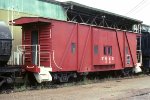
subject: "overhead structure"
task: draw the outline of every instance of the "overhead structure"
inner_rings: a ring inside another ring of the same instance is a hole
[[[141,28],[142,34],[150,34],[150,26],[148,25],[142,24],[142,27]]]
[[[81,23],[92,24],[97,26],[101,26],[115,28],[119,29],[132,31],[139,32],[140,32],[141,26],[140,26],[142,22],[142,21],[131,18],[124,16],[113,13],[106,11],[94,8],[77,3],[70,1],[69,2],[65,2],[61,3],[65,10],[66,10],[67,18],[69,21],[73,21]]]

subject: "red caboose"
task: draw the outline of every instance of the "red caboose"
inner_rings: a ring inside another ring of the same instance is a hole
[[[127,68],[134,68],[137,63],[137,50],[136,52],[137,44],[137,33],[119,30],[112,28],[99,27],[85,24],[57,20],[38,17],[23,17],[18,19],[14,20],[14,25],[22,26],[22,45],[18,47],[18,48],[23,56],[21,56],[24,60],[24,65],[26,66],[26,70],[33,72],[36,78],[39,83],[43,81],[51,81],[53,76],[53,79],[58,79],[61,81],[67,81],[71,77],[76,77],[76,73],[85,73],[103,71],[117,70],[121,70]]]

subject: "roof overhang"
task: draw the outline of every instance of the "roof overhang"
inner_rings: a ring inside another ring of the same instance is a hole
[[[21,17],[17,19],[15,19],[12,21],[10,21],[10,24],[12,24],[16,26],[21,26],[26,24],[37,23],[50,23],[50,19],[45,18],[41,17]]]

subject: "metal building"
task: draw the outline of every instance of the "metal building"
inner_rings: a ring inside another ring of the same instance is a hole
[[[60,4],[61,3],[56,2],[52,2],[51,0],[48,2],[45,1],[47,0],[0,0],[0,20],[3,21],[9,25],[9,21],[23,16],[29,17],[33,16],[36,17],[34,16],[41,17],[50,18],[62,20],[66,20],[67,18],[64,10]],[[11,31],[13,39],[14,39],[13,42],[14,46],[13,44],[13,51],[16,48],[15,45],[21,44],[21,37],[22,37],[20,33],[21,33],[21,27],[16,27],[10,26]]]

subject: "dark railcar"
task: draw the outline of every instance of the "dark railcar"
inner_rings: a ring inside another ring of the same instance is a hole
[[[150,30],[149,32],[150,26],[144,25],[142,27],[142,42],[141,40],[142,45],[140,46],[142,46],[142,50],[143,62],[143,67],[147,73],[148,71],[149,73],[150,67]]]
[[[6,65],[10,57],[11,53],[12,44],[12,40],[11,33],[8,27],[4,22],[0,21],[0,67],[2,67]]]

